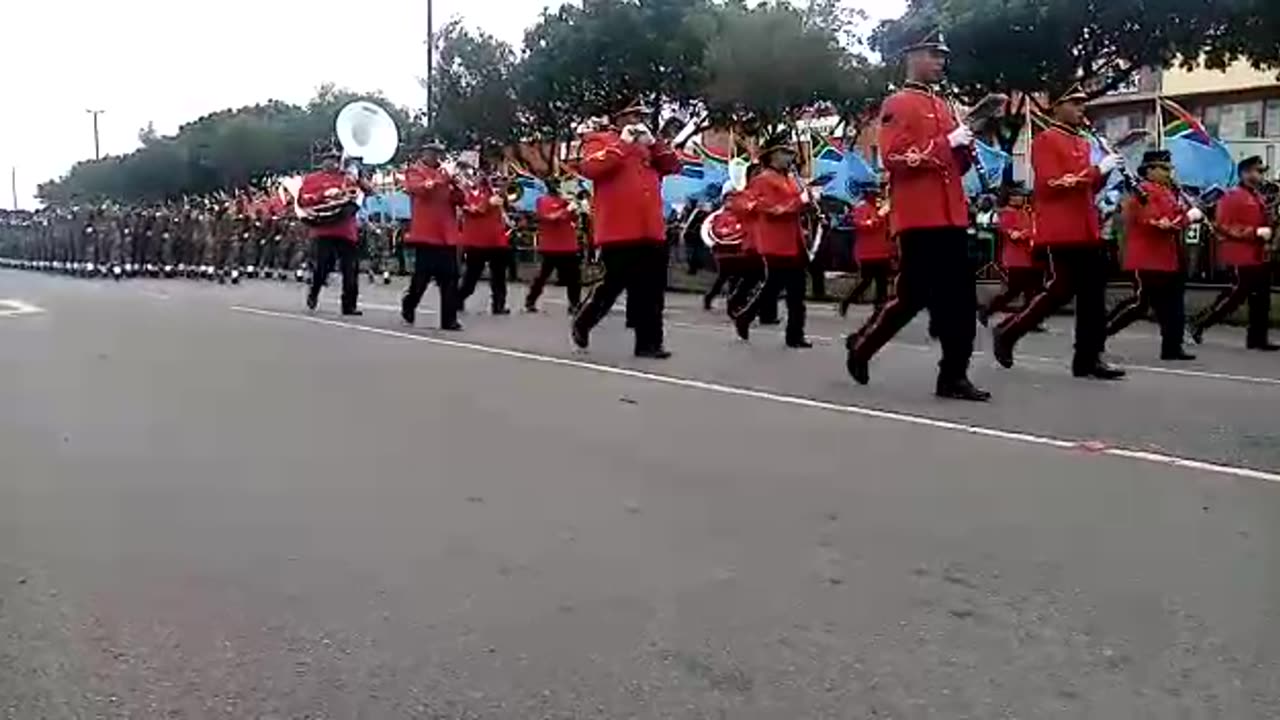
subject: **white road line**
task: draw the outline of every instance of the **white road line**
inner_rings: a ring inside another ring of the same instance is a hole
[[[0,317],[10,317],[42,313],[44,309],[21,300],[11,299],[0,299]]]
[[[171,299],[171,296],[165,293],[156,291],[146,290],[141,290],[140,293],[148,297],[161,300],[167,300]]]
[[[1097,442],[1068,440],[853,405],[845,405],[796,396],[654,373],[584,361],[374,327],[330,319],[243,306],[231,306],[233,311],[262,316],[305,322],[446,347],[642,380],[667,385],[771,402],[786,405],[853,415],[1063,450],[1087,452],[1240,478],[1280,483],[1280,474],[1243,467],[1212,463],[1160,453],[1113,447]]]

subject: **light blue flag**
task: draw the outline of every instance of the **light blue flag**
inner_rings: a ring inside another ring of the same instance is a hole
[[[1180,136],[1165,139],[1165,147],[1172,155],[1177,181],[1182,185],[1198,188],[1203,192],[1216,188],[1225,189],[1237,183],[1236,164],[1227,147],[1220,141],[1215,139],[1207,145],[1197,139]]]
[[[1012,159],[1010,155],[999,148],[987,144],[979,140],[975,142],[975,150],[985,173],[988,187],[994,189],[1000,187],[1005,169]],[[983,184],[975,166],[963,177],[963,185],[967,196],[974,197],[982,194]]]
[[[879,176],[856,150],[840,152],[830,148],[815,160],[815,177],[830,175],[831,179],[822,186],[821,196],[837,199],[852,204],[858,200],[861,188],[879,183]]]

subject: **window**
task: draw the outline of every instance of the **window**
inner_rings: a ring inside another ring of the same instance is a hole
[[[1265,101],[1265,113],[1264,136],[1270,138],[1280,137],[1280,99],[1274,99]]]
[[[1226,140],[1255,139],[1263,137],[1263,102],[1253,102],[1218,105],[1206,107],[1203,116],[1203,122],[1210,135]]]

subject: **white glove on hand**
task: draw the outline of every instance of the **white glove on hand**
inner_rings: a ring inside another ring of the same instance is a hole
[[[961,125],[947,135],[947,140],[952,148],[958,148],[970,145],[973,141],[974,137],[971,129],[965,125]]]
[[[810,203],[812,199],[811,193],[807,187],[803,187],[800,192],[800,197],[803,203]]]
[[[637,137],[637,126],[633,125],[628,125],[621,130],[620,138],[623,142],[632,143],[636,141]]]
[[[643,124],[639,124],[635,126],[635,137],[638,142],[645,145],[651,145],[655,142],[655,138],[652,132],[648,126]]]
[[[496,195],[492,195],[488,201],[491,206],[498,207],[504,205],[505,201],[503,197]]]
[[[1273,232],[1271,228],[1267,227],[1259,227],[1256,233],[1258,238],[1268,242],[1272,238]]]
[[[1102,158],[1097,165],[1100,172],[1104,175],[1108,174],[1115,170],[1120,165],[1121,159],[1119,155],[1111,154]]]
[[[1197,223],[1204,220],[1204,214],[1199,208],[1191,208],[1186,215],[1188,221],[1192,223]]]

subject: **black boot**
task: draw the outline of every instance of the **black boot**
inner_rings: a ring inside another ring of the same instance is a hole
[[[1123,378],[1127,374],[1124,370],[1111,366],[1100,358],[1092,359],[1076,359],[1073,363],[1072,372],[1075,377],[1110,381]]]
[[[861,357],[855,350],[857,339],[857,335],[851,335],[846,338],[845,346],[847,351],[846,360],[846,368],[848,373],[857,384],[866,386],[869,382],[869,363],[867,359]]]
[[[416,320],[416,309],[412,307],[406,302],[402,301],[401,310],[401,317],[405,324],[411,326],[415,324]]]
[[[935,394],[940,398],[966,401],[971,402],[987,402],[992,398],[990,393],[976,386],[966,377],[947,380],[940,377],[937,382]]]
[[[992,331],[992,351],[998,363],[1007,370],[1014,366],[1013,344],[1009,342],[1003,329],[998,326]]]
[[[1248,350],[1252,350],[1266,352],[1275,352],[1280,350],[1280,345],[1273,344],[1266,340],[1262,340],[1260,341],[1248,342],[1246,346]]]

